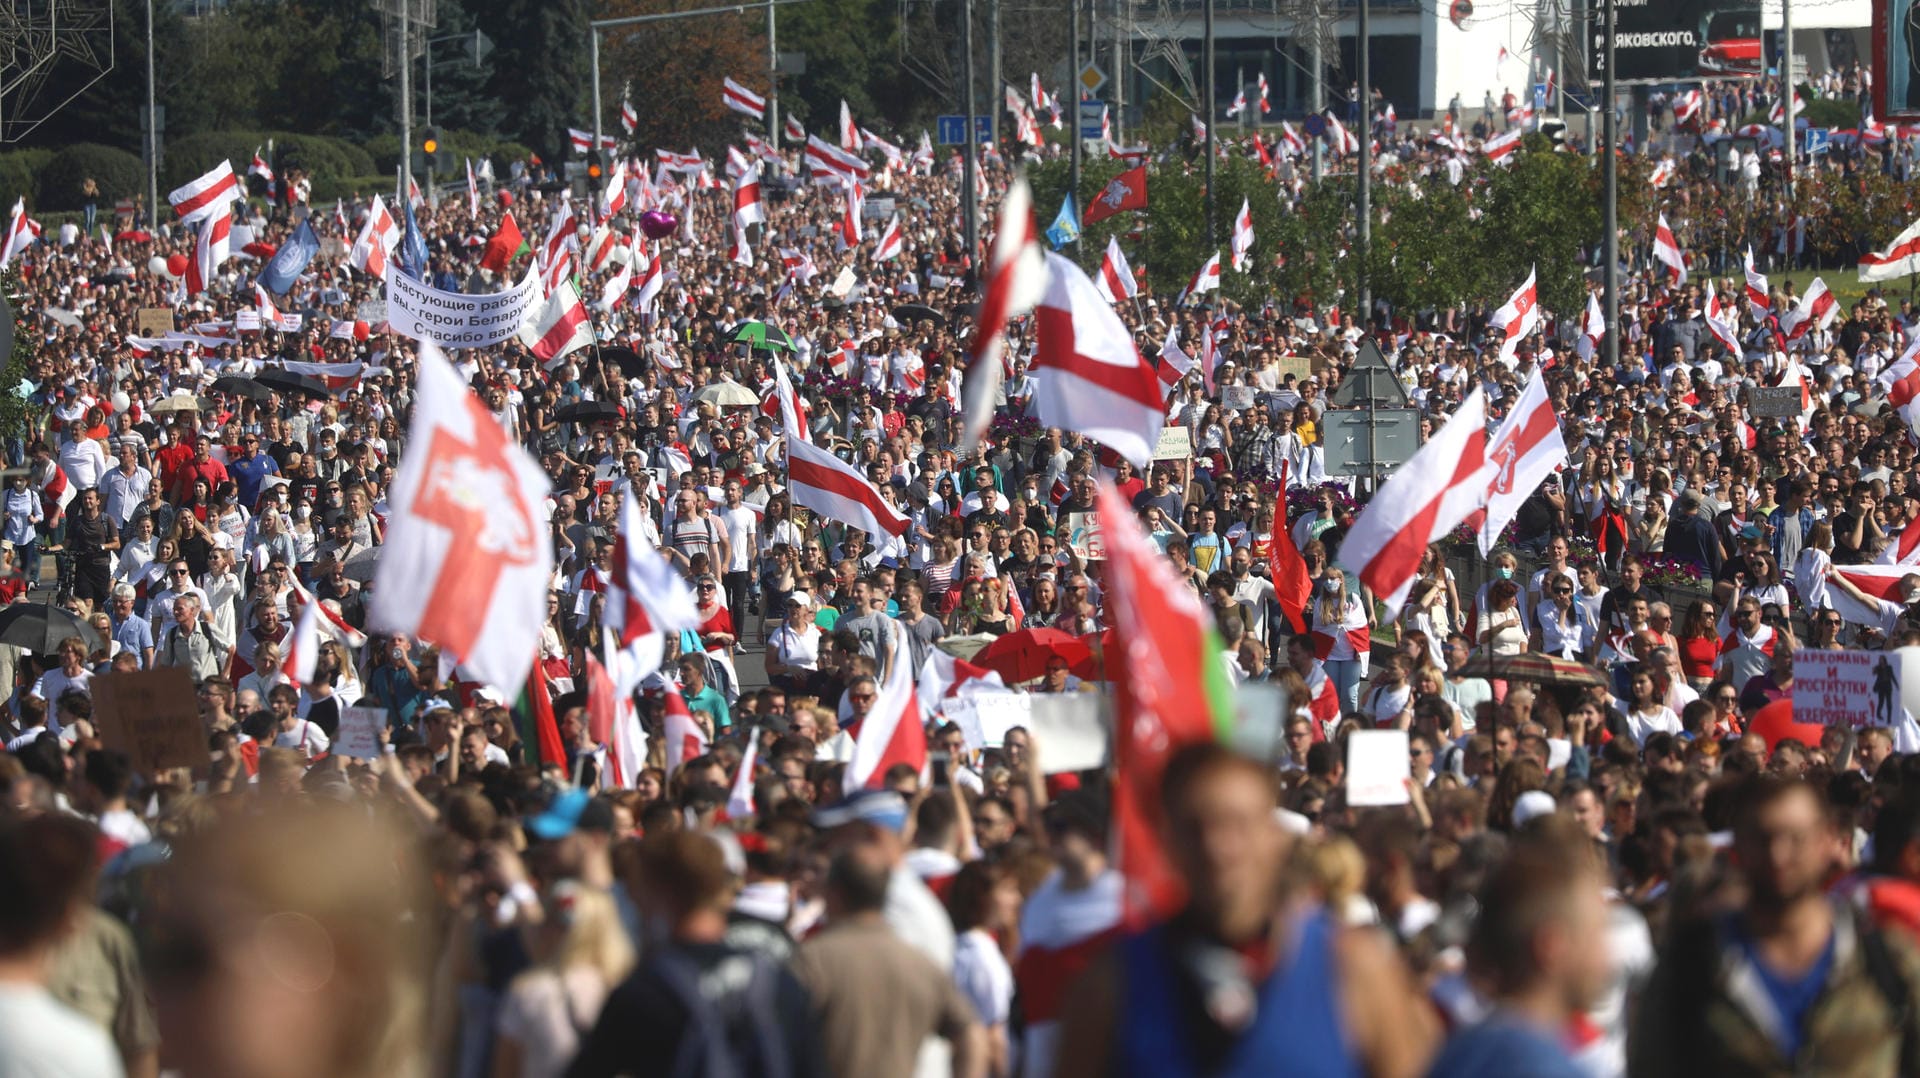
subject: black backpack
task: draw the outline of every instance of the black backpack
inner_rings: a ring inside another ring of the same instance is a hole
[[[687,1020],[665,1078],[788,1078],[791,1072],[786,1035],[779,1021],[777,993],[781,967],[761,955],[741,954],[727,960],[751,964],[751,971],[745,985],[715,1000],[701,989],[702,969],[692,958],[670,946],[658,950],[647,963],[661,983],[686,1008]]]

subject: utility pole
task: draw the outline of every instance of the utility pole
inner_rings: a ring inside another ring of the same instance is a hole
[[[1083,141],[1080,136],[1081,102],[1084,88],[1080,81],[1081,62],[1080,53],[1082,0],[1068,0],[1071,13],[1069,72],[1071,102],[1069,119],[1072,127],[1072,137],[1070,141],[1070,193],[1078,209],[1082,174]]]
[[[967,261],[970,283],[977,286],[980,276],[977,264],[980,252],[978,234],[978,139],[974,120],[976,104],[973,71],[974,36],[973,31],[973,0],[962,0],[963,39],[962,72],[962,111],[965,116],[966,130],[964,161],[964,189],[962,202],[964,218],[964,234],[967,245]]]
[[[1790,204],[1795,196],[1796,152],[1797,135],[1796,126],[1796,93],[1793,75],[1794,48],[1792,41],[1793,26],[1791,15],[1791,0],[1782,0],[1782,56],[1780,64],[1781,91],[1784,103],[1784,126],[1785,144],[1783,157],[1788,196]]]
[[[1311,75],[1310,105],[1313,115],[1321,115],[1325,109],[1324,63],[1319,25],[1319,0],[1314,0],[1314,18],[1315,30],[1311,37],[1310,63],[1312,68]],[[1316,185],[1324,176],[1324,138],[1311,138],[1311,176]]]
[[[1370,19],[1370,0],[1359,0],[1356,43],[1358,84],[1357,91],[1360,107],[1357,211],[1358,215],[1358,256],[1357,273],[1361,327],[1367,327],[1371,319],[1371,299],[1367,268],[1370,243],[1371,209],[1371,134],[1372,122],[1369,47]]]
[[[598,28],[590,27],[590,56],[593,111],[593,142],[588,152],[590,157],[600,151],[602,132],[602,107],[600,45],[600,34]]]
[[[1206,223],[1207,245],[1212,248],[1217,242],[1215,131],[1216,110],[1215,31],[1215,0],[1205,0],[1204,16],[1203,75],[1205,83],[1203,99],[1206,114],[1204,151],[1206,159],[1205,177],[1206,185]]]
[[[412,187],[411,152],[413,147],[410,67],[411,63],[410,43],[411,25],[410,16],[413,0],[399,0],[397,6],[399,14],[399,32],[397,62],[400,105],[401,149],[401,180],[398,195],[401,207],[405,209]]]
[[[1617,366],[1619,355],[1619,268],[1617,200],[1617,111],[1615,105],[1614,41],[1616,29],[1615,0],[1602,0],[1604,7],[1604,39],[1602,45],[1602,97],[1604,154],[1603,185],[1604,222],[1603,250],[1605,342],[1604,354],[1607,365]]]
[[[153,25],[153,0],[147,0],[146,6],[147,116],[147,128],[146,145],[149,194],[148,205],[150,230],[157,231],[158,223],[158,192],[157,187],[158,151],[158,117],[155,88],[155,67]]]
[[[767,103],[767,142],[777,153],[780,143],[780,129],[778,89],[779,69],[776,36],[776,6],[770,3],[766,9],[767,57],[769,72]]]
[[[988,12],[988,59],[990,92],[989,101],[999,101],[1006,85],[1003,73],[1003,57],[1001,39],[1001,0],[987,0]],[[989,113],[992,118],[990,129],[996,145],[1000,141],[1001,126],[1003,122],[1002,109],[998,106],[990,108]]]
[[[1126,53],[1129,43],[1125,34],[1131,19],[1130,7],[1126,7],[1125,26],[1122,15],[1124,0],[1114,0],[1113,31],[1113,51],[1110,61],[1114,101],[1111,114],[1115,138],[1121,145],[1125,145],[1121,135],[1121,115],[1124,110],[1125,96]],[[1076,96],[1078,96],[1077,75],[1076,77]]]

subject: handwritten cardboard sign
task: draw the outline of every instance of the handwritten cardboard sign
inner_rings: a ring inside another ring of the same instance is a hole
[[[135,320],[136,331],[139,336],[146,337],[160,336],[172,332],[175,327],[173,310],[169,308],[141,308],[136,311]]]
[[[332,746],[332,752],[354,759],[372,759],[381,756],[383,752],[378,733],[387,724],[387,711],[383,708],[350,706],[341,709],[340,720]]]
[[[170,768],[187,767],[204,774],[210,763],[207,730],[199,712],[193,679],[187,670],[177,667],[164,667],[151,670],[108,674],[95,677],[90,684],[96,721],[106,747],[126,752],[140,773],[149,777]]]

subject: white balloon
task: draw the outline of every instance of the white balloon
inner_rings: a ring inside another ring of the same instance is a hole
[[[172,277],[168,272],[167,260],[164,257],[155,255],[149,262],[149,268],[150,272],[158,276],[165,277]]]
[[[130,406],[130,399],[124,391],[115,390],[111,396],[111,402],[116,414],[126,412]]]

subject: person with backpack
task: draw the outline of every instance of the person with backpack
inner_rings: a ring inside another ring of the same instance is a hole
[[[638,906],[648,938],[639,967],[611,993],[567,1074],[576,1078],[645,1073],[663,1078],[819,1078],[827,1073],[809,993],[787,968],[764,955],[726,943],[735,885],[722,846],[710,835],[676,829],[648,834],[637,847]]]
[[[228,659],[231,645],[217,636],[213,626],[202,614],[201,600],[195,593],[184,593],[175,597],[172,604],[173,622],[164,632],[155,655],[155,666],[160,667],[174,666],[186,668],[196,682],[222,674]]]
[[[1737,795],[1733,832],[1734,852],[1746,885],[1743,907],[1677,924],[1641,999],[1629,1040],[1629,1072],[1639,1078],[1670,1076],[1819,1074],[1847,1078],[1920,1074],[1920,952],[1900,933],[1886,932],[1826,888],[1829,875],[1842,862],[1847,837],[1818,788],[1801,779],[1768,774],[1748,779]]]

